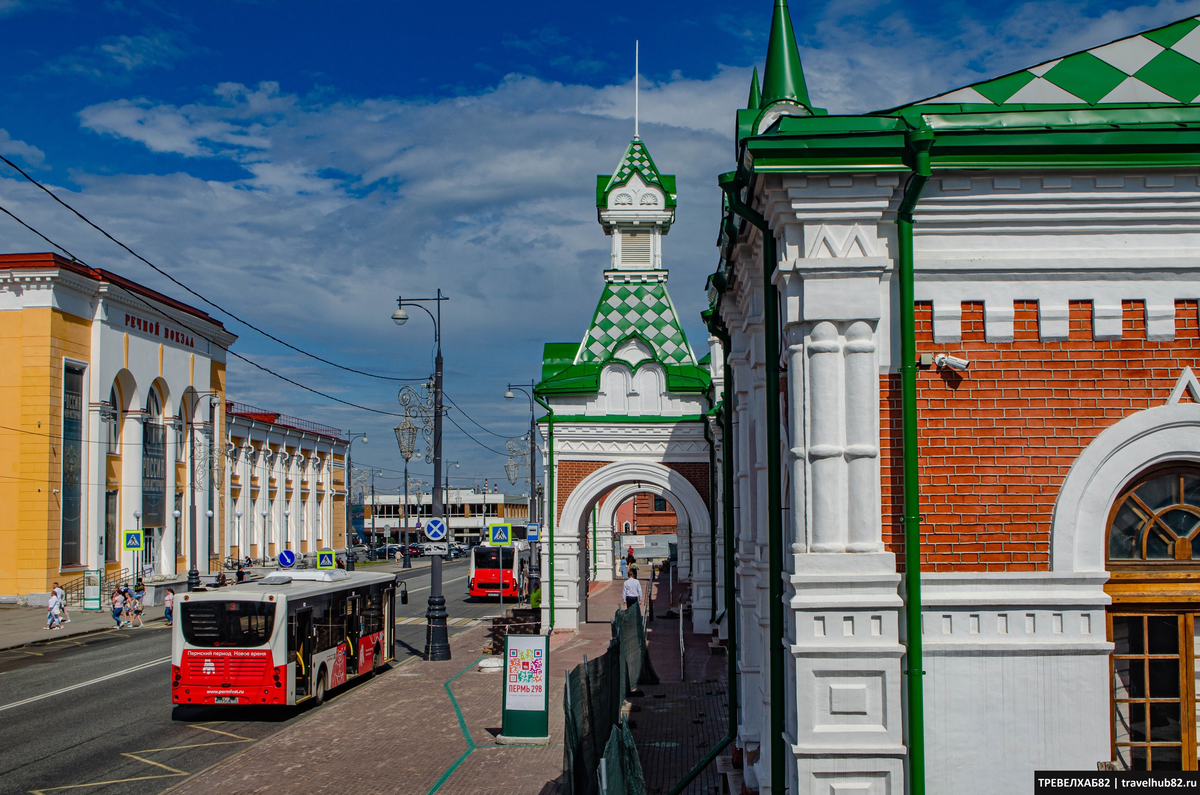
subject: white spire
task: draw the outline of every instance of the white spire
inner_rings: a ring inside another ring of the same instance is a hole
[[[639,41],[635,39],[635,134],[634,138],[639,139],[639,82]]]

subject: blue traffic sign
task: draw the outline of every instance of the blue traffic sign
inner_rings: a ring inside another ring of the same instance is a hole
[[[281,567],[285,568],[289,568],[293,566],[295,562],[295,553],[290,550],[284,550],[278,553],[278,562]]]
[[[336,567],[335,554],[332,550],[323,550],[317,552],[317,569],[332,569]]]
[[[127,530],[123,532],[124,544],[123,549],[127,551],[138,551],[143,549],[143,534],[141,530]]]
[[[493,524],[488,527],[489,531],[489,541],[492,546],[510,546],[512,539],[512,526],[509,524]]]
[[[437,518],[431,518],[425,526],[424,531],[427,538],[431,541],[440,541],[445,539],[447,533],[447,529],[444,520]]]
[[[528,523],[526,526],[526,540],[531,543],[535,543],[540,541],[540,527],[539,523]]]

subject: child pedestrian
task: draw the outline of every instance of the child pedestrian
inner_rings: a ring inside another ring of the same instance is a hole
[[[61,615],[63,619],[62,623],[65,624],[72,623],[66,606],[66,597],[65,590],[60,586],[58,582],[54,582],[53,589],[58,594],[60,601],[60,605]]]
[[[113,590],[111,599],[112,611],[112,616],[118,629],[122,628],[123,620],[124,604],[125,600],[124,596],[119,588]]]
[[[167,627],[173,626],[173,612],[175,593],[172,588],[168,588],[164,598],[164,614]]]
[[[61,600],[56,590],[52,590],[49,597],[48,606],[47,624],[45,629],[52,630],[56,630],[61,629]]]
[[[134,599],[130,586],[126,585],[121,588],[123,600],[123,617],[122,626],[131,626],[131,617]]]
[[[142,616],[144,610],[143,599],[137,595],[136,591],[130,603],[130,608],[129,612],[130,616],[129,625],[132,628],[140,628],[144,627]],[[136,621],[136,626],[132,623]]]

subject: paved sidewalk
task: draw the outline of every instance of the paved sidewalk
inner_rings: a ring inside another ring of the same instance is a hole
[[[62,630],[46,630],[47,609],[43,607],[14,607],[0,609],[0,650],[8,649],[113,629],[115,624],[111,616],[111,610],[86,611],[78,607],[70,609],[71,623],[63,625]],[[145,623],[162,622],[163,608],[146,608],[143,618]]]
[[[668,616],[673,607],[678,615],[680,602],[690,587],[685,583],[675,583],[673,595],[669,588],[667,575],[663,572],[653,584],[643,581],[643,588],[654,600],[654,619],[647,624],[647,640],[651,661],[661,684],[643,686],[644,696],[632,698],[636,710],[630,715],[631,729],[638,746],[648,793],[667,793],[724,737],[728,727],[727,657],[712,654],[708,645],[712,637],[691,633],[691,621],[683,623],[684,652],[682,676],[679,643],[680,618]],[[683,791],[689,795],[699,795],[721,790],[715,761]]]
[[[485,626],[468,630],[452,639],[452,661],[429,662],[416,658],[341,695],[334,693],[329,705],[311,712],[307,718],[169,790],[174,795],[295,793],[298,776],[303,776],[305,793],[387,793],[457,795],[554,795],[561,792],[564,721],[562,707],[565,672],[585,659],[605,652],[611,635],[609,621],[619,600],[619,589],[609,588],[592,597],[593,620],[574,633],[555,633],[550,646],[549,746],[499,746],[494,739],[501,727],[501,676],[477,672],[487,638]]]

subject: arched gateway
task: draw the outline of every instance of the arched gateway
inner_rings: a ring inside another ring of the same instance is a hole
[[[616,508],[636,494],[649,492],[669,504],[677,516],[678,569],[681,580],[691,580],[694,625],[698,631],[708,632],[712,594],[710,545],[714,528],[711,521],[713,444],[707,417],[716,399],[709,356],[698,360],[683,331],[666,287],[668,272],[662,268],[661,241],[675,219],[675,177],[659,173],[643,141],[634,138],[613,174],[597,177],[597,205],[600,222],[612,241],[611,267],[604,271],[604,288],[591,323],[580,342],[546,344],[542,379],[535,391],[552,409],[541,421],[542,436],[554,440],[546,448],[545,463],[555,474],[546,507],[554,519],[553,564],[548,543],[543,545],[544,623],[549,621],[549,599],[554,598],[554,626],[571,629],[587,619],[587,595],[590,582],[612,580],[618,568],[614,552],[621,535]],[[550,565],[554,566],[554,595],[548,593]]]

